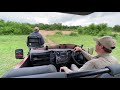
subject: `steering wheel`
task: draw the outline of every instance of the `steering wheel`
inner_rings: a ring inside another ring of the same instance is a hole
[[[84,64],[88,61],[87,60],[82,53],[78,51],[76,52],[72,51],[72,57],[75,63],[80,66],[84,66],[82,65]]]

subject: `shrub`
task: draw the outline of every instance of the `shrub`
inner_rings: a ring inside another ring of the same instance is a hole
[[[100,31],[97,35],[99,36],[103,36],[107,35],[111,36],[112,34],[112,30],[110,29],[104,29]]]
[[[61,32],[56,32],[55,35],[63,35],[63,33]]]
[[[79,27],[78,29],[78,33],[81,34],[91,35],[94,36],[99,35],[97,36],[111,35],[112,29],[113,28],[108,27],[107,24],[103,23],[101,24],[97,24],[99,25],[92,24],[88,26],[83,27]]]
[[[78,34],[84,34],[84,28],[80,27],[76,30],[78,30]]]
[[[68,35],[73,36],[78,36],[78,33],[74,32],[72,32]]]
[[[112,34],[111,36],[117,39],[120,35],[116,34]]]

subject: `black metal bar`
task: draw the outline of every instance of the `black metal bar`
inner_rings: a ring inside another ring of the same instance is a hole
[[[79,15],[88,15],[94,12],[61,12],[64,13],[72,14]]]
[[[98,69],[89,71],[77,72],[67,74],[67,78],[78,78],[88,76],[96,75],[105,73],[109,73],[111,71],[107,68],[103,69]]]

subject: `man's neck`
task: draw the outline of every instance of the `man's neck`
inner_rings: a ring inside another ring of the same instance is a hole
[[[98,57],[99,56],[109,55],[111,53],[101,52],[103,53],[98,53]]]

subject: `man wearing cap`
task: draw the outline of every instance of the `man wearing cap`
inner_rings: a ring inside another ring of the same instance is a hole
[[[39,27],[35,27],[34,30],[34,32],[30,33],[29,37],[30,36],[37,36],[41,38],[40,41],[41,48],[42,47],[43,47],[45,42],[43,37],[39,32]]]
[[[96,40],[96,44],[95,51],[97,52],[97,56],[93,57],[88,53],[83,50],[79,47],[75,47],[75,49],[74,47],[75,51],[79,51],[83,53],[82,54],[86,57],[86,59],[89,61],[87,62],[80,68],[79,68],[74,64],[71,65],[71,70],[65,66],[60,68],[60,71],[63,70],[67,73],[73,72],[76,71],[82,71],[96,69],[105,68],[105,67],[110,65],[113,64],[118,64],[118,62],[116,58],[109,54],[111,53],[113,49],[115,49],[116,42],[115,39],[114,39],[110,36],[104,36],[98,39],[94,39],[95,42]]]

